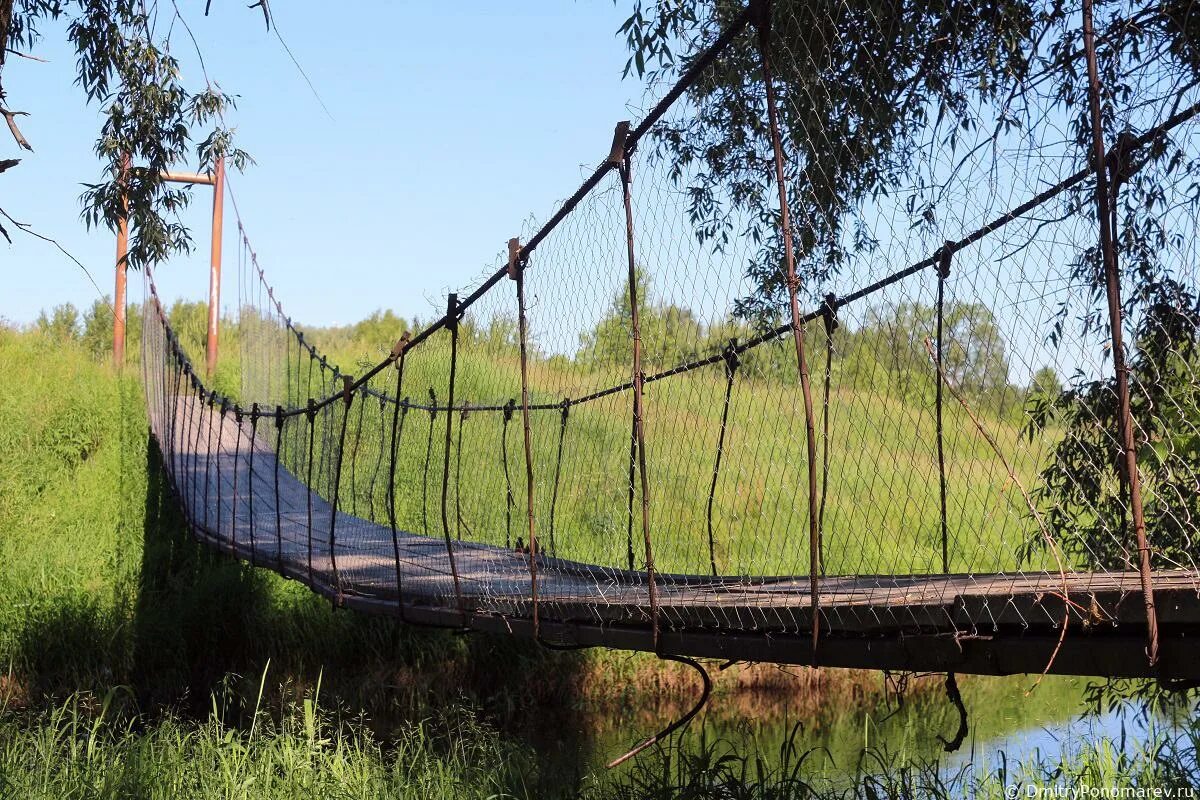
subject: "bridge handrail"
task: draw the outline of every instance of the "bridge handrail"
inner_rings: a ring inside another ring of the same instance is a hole
[[[812,322],[831,312],[868,297],[902,280],[938,264],[945,255],[952,255],[979,241],[1082,182],[1095,172],[1095,166],[1089,164],[959,239],[946,242],[932,254],[842,297],[830,296],[822,306],[806,313],[799,319],[803,323]],[[344,388],[314,401],[312,405],[282,407],[283,418],[296,417],[320,410],[342,399],[346,392],[364,391],[371,396],[416,410],[435,411],[503,412],[506,407],[500,404],[473,405],[465,403],[452,406],[420,403],[394,397],[370,386],[369,381],[396,361],[397,354],[390,354]],[[786,334],[792,329],[789,321],[711,355],[682,362],[672,367],[645,376],[644,383],[650,383],[723,362],[728,351],[740,355]],[[495,271],[457,306],[456,313],[445,313],[412,337],[404,348],[407,353],[455,320],[461,319],[466,310],[507,276],[507,266]],[[521,258],[527,257],[585,196],[614,165],[609,161],[597,168],[578,190],[521,250]],[[1200,115],[1200,102],[1179,111],[1128,142],[1130,149],[1142,149],[1170,130]],[[150,287],[157,307],[171,335],[169,339],[188,368],[198,388],[207,395],[222,396],[203,384],[169,325],[151,276]],[[565,402],[572,407],[633,389],[633,381],[625,381]],[[318,351],[285,316],[286,326],[315,359]],[[529,403],[530,411],[562,410],[563,402]],[[630,136],[641,136],[651,127],[644,122]],[[657,106],[646,119],[657,119],[666,110]],[[232,408],[251,413],[232,398],[227,398]],[[746,22],[744,13],[737,24],[743,28]],[[264,271],[260,267],[257,271],[266,286]],[[730,37],[723,37],[716,43],[724,46]],[[282,307],[276,299],[275,304],[282,314]],[[334,375],[339,369],[333,364]]]

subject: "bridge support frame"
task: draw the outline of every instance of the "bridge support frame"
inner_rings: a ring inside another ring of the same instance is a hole
[[[211,173],[193,173],[161,172],[161,181],[213,187],[213,199],[210,246],[210,273],[206,349],[206,374],[210,378],[214,375],[219,353],[219,322],[223,229],[223,205],[225,172],[224,157],[218,157]],[[113,360],[118,367],[123,365],[125,358],[127,323],[128,198],[127,185],[131,168],[131,157],[127,153],[123,156],[119,182],[121,186],[123,215],[118,222],[115,273],[113,340]]]

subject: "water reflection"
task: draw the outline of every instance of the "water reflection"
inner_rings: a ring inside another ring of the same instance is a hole
[[[1034,688],[1033,676],[960,678],[960,687],[969,715],[970,731],[959,752],[945,754],[940,736],[950,738],[958,726],[957,712],[942,692],[942,676],[934,676],[911,687],[902,701],[892,694],[878,702],[855,705],[840,698],[814,710],[814,696],[777,694],[768,701],[718,695],[679,743],[694,752],[719,739],[741,756],[754,756],[768,763],[778,760],[790,738],[796,752],[807,753],[805,775],[818,782],[844,787],[880,770],[878,754],[885,751],[890,765],[938,761],[940,771],[949,777],[964,772],[980,776],[1023,761],[1070,759],[1089,743],[1108,738],[1121,749],[1135,749],[1163,731],[1171,722],[1145,714],[1136,704],[1094,715],[1085,714],[1084,696],[1089,679],[1048,676]],[[604,776],[604,763],[625,751],[671,718],[674,709],[649,710],[634,707],[572,717],[578,730],[552,724],[529,736],[542,757],[545,795],[570,794],[591,776]],[[662,758],[652,750],[641,758]]]

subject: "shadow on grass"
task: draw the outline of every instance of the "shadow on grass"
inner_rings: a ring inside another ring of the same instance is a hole
[[[217,552],[194,539],[174,495],[156,442],[150,437],[146,447],[147,481],[142,538],[142,565],[133,620],[131,686],[142,710],[167,707],[201,716],[212,710],[214,699],[229,705],[222,712],[233,718],[253,707],[263,670],[270,664],[265,687],[297,701],[320,685],[320,703],[351,716],[365,716],[382,736],[399,723],[428,718],[446,705],[463,704],[481,709],[486,720],[506,734],[520,738],[556,764],[555,781],[579,773],[578,753],[587,747],[577,694],[581,655],[548,652],[530,641],[409,628],[396,621],[335,608],[300,584]]]

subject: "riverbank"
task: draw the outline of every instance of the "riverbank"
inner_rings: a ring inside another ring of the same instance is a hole
[[[796,797],[796,775],[827,793],[860,786],[860,778],[916,781],[939,754],[939,736],[953,736],[958,715],[944,697],[940,675],[913,679],[900,695],[877,673],[711,664],[716,689],[708,708],[676,750],[651,749],[627,768],[607,773],[602,766],[688,708],[698,690],[693,672],[643,654],[553,652],[506,638],[424,631],[335,609],[297,584],[211,552],[193,541],[172,499],[146,429],[142,391],[135,372],[119,375],[77,343],[39,334],[0,330],[0,358],[8,369],[0,399],[0,608],[0,797],[234,797],[350,796],[357,797],[673,797],[694,786],[698,797],[721,796],[720,786],[745,786],[745,797]],[[1026,699],[1031,679],[963,679],[972,732],[967,748],[1042,718],[1049,724],[1069,719],[1081,709],[1083,682],[1048,680]],[[1159,740],[1139,738],[1120,754],[1144,772],[1156,769]]]

